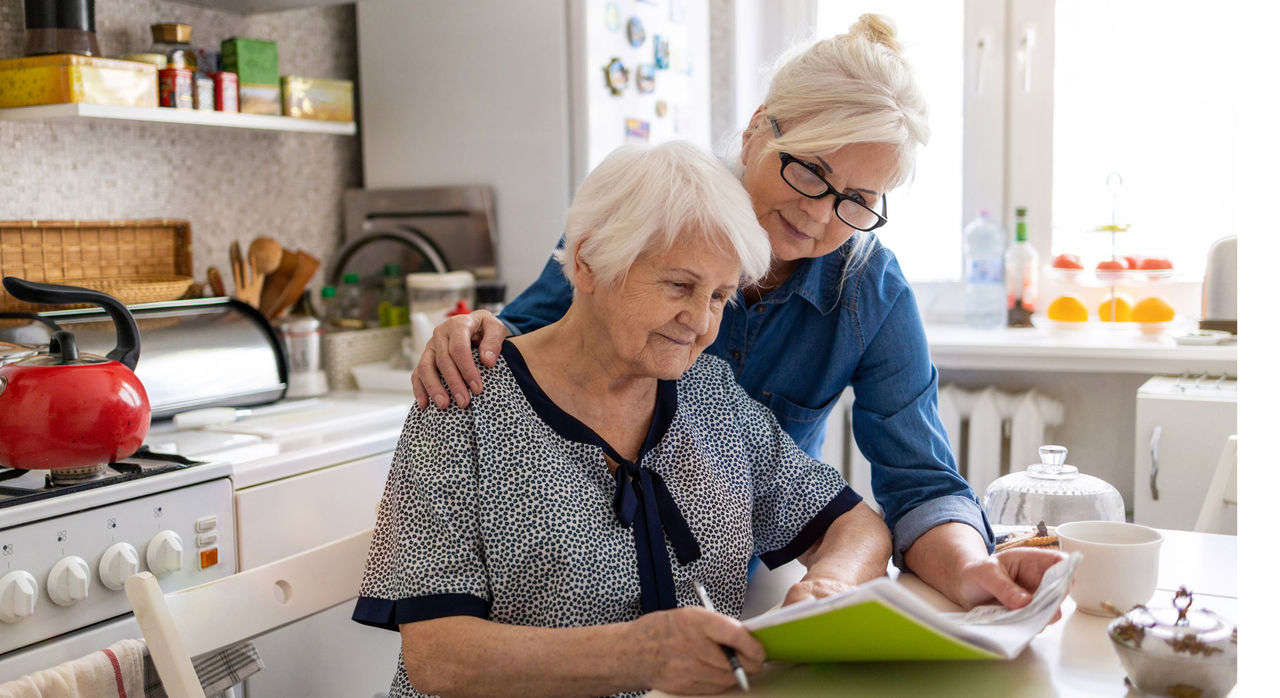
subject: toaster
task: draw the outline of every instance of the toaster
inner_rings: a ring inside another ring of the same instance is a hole
[[[1214,242],[1209,250],[1202,290],[1201,319],[1199,325],[1200,329],[1221,330],[1237,334],[1237,236],[1228,236]]]

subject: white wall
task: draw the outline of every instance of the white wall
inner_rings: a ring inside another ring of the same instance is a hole
[[[566,7],[562,0],[507,2],[500,0],[430,3],[413,0],[366,0],[357,4],[364,174],[365,188],[385,188],[489,183],[495,192],[500,274],[508,286],[509,299],[531,284],[561,234],[570,197],[569,172],[570,125]]]

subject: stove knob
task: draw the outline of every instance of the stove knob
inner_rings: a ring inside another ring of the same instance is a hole
[[[90,568],[87,562],[78,556],[69,556],[57,562],[49,574],[47,581],[47,591],[51,599],[60,606],[69,606],[88,597],[90,582]]]
[[[0,578],[0,621],[7,623],[17,623],[34,614],[38,593],[38,586],[35,577],[26,571],[19,570],[10,572]]]
[[[146,552],[147,565],[149,569],[155,576],[160,577],[172,572],[176,572],[182,569],[183,563],[183,548],[181,536],[172,530],[164,530],[154,536],[148,544]]]
[[[99,564],[99,575],[104,586],[111,590],[119,590],[123,588],[126,580],[139,571],[139,560],[136,549],[130,544],[122,542],[111,545],[104,553]]]

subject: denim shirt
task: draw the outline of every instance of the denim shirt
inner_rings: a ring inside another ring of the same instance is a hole
[[[824,257],[803,259],[785,282],[748,307],[741,293],[724,311],[719,334],[707,351],[729,362],[740,384],[750,396],[769,407],[783,428],[802,449],[820,460],[826,421],[846,385],[853,387],[852,430],[858,447],[870,463],[872,487],[894,539],[894,564],[906,570],[903,554],[920,536],[937,525],[953,521],[969,524],[983,536],[991,552],[994,536],[971,488],[959,474],[937,407],[938,371],[933,365],[915,298],[892,252],[873,239],[860,265],[855,259],[849,277],[844,279],[854,240]],[[552,258],[534,283],[503,309],[500,317],[514,333],[531,331],[562,318],[572,300],[572,291],[557,262]]]

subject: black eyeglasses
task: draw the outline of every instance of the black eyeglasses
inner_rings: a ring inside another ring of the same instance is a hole
[[[834,196],[834,210],[838,218],[846,224],[860,231],[872,231],[887,223],[887,195],[880,195],[882,212],[877,212],[860,200],[861,196],[850,196],[836,190],[821,174],[817,165],[801,160],[785,152],[780,152],[781,166],[780,175],[789,186],[799,193],[809,198],[820,199],[830,194]],[[770,122],[776,137],[780,137],[781,133],[775,120],[770,116]]]

